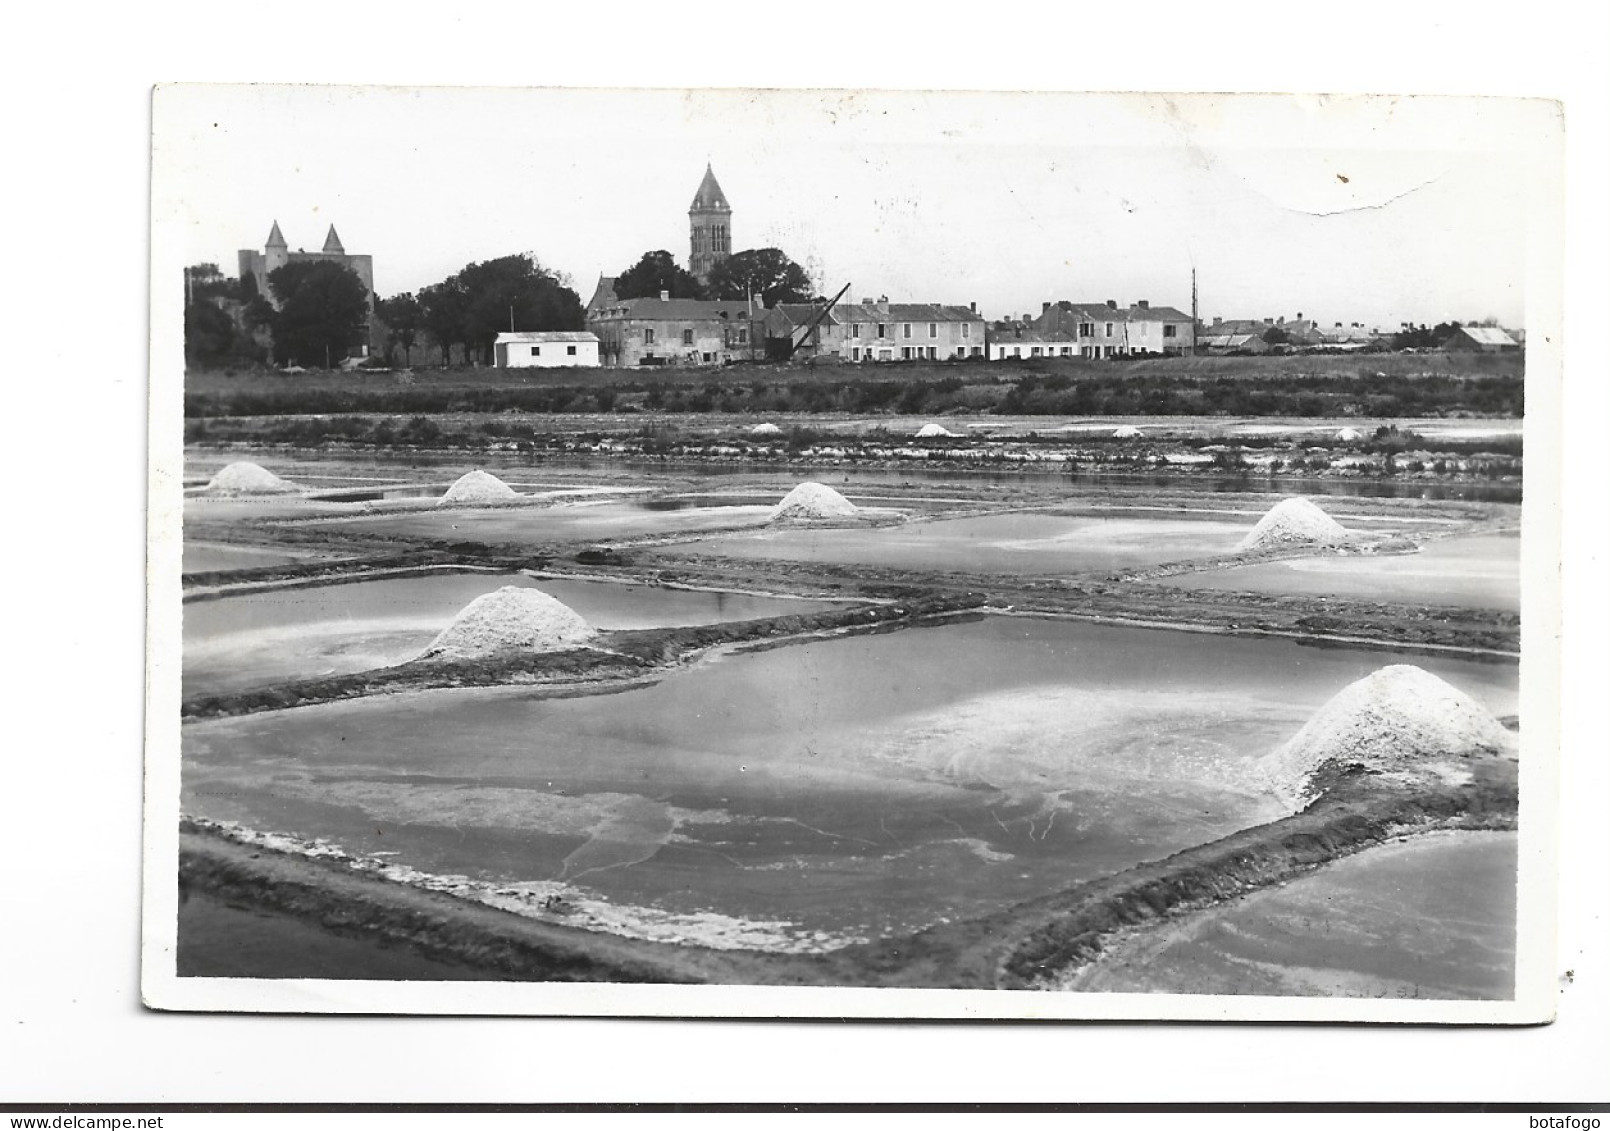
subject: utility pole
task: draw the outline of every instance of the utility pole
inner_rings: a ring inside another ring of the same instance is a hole
[[[1191,287],[1192,299],[1192,356],[1198,352],[1197,338],[1200,324],[1198,309],[1197,272],[1193,264],[1191,275],[1192,281]]]
[[[514,305],[511,303],[509,307],[510,321],[510,332],[515,333],[515,324]]]

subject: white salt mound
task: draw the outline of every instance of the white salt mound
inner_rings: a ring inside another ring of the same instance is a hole
[[[926,423],[916,434],[916,438],[953,437],[957,434],[936,423]]]
[[[497,477],[478,469],[461,476],[437,502],[437,506],[456,504],[497,502],[520,497],[516,491]]]
[[[773,512],[773,519],[815,519],[852,516],[858,513],[858,508],[833,488],[815,482],[807,482],[799,485],[788,493]]]
[[[585,643],[597,633],[577,612],[543,591],[528,587],[506,586],[472,600],[422,654],[422,658],[466,659],[513,651],[548,651]]]
[[[1360,440],[1363,438],[1362,434],[1357,430],[1350,428],[1343,428],[1336,433],[1335,439],[1344,442],[1352,442]]]
[[[1113,435],[1116,438],[1138,438],[1142,435],[1141,431],[1137,427],[1130,425],[1121,426],[1114,430]]]
[[[1410,664],[1384,667],[1346,687],[1325,704],[1296,735],[1261,761],[1267,787],[1296,805],[1311,800],[1308,776],[1324,762],[1359,763],[1379,772],[1415,770],[1449,774],[1452,760],[1512,749],[1513,737],[1485,708],[1438,677]]]
[[[749,431],[751,435],[781,435],[782,429],[772,423],[766,422],[753,426]]]
[[[207,490],[223,493],[240,494],[275,494],[296,493],[300,490],[297,486],[252,462],[243,461],[229,464],[218,472],[208,483]]]
[[[1351,540],[1352,534],[1315,504],[1306,498],[1296,497],[1283,500],[1266,513],[1238,545],[1238,552],[1287,545],[1307,544],[1322,545],[1342,543]]]

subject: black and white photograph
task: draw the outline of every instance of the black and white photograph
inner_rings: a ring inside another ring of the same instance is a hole
[[[1563,116],[1548,99],[1443,96],[216,85],[159,85],[152,97],[150,503],[142,994],[155,1010],[644,1016],[1305,1020],[1528,1025],[1553,1017],[1558,775]]]

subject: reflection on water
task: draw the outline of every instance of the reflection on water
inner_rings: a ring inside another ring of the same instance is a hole
[[[1253,766],[1340,688],[1389,661],[1382,653],[1257,640],[1001,617],[726,656],[616,695],[546,700],[520,690],[430,692],[185,725],[184,811],[334,841],[357,853],[396,852],[399,865],[499,885],[553,885],[622,932],[687,931],[711,914],[748,945],[809,949],[984,912],[1216,838],[1283,812],[1257,785]],[[1515,667],[1437,659],[1421,663],[1501,715],[1516,711]]]

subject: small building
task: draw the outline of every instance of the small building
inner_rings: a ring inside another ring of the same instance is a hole
[[[1491,353],[1520,352],[1521,345],[1504,330],[1496,327],[1464,326],[1454,332],[1446,341],[1443,348],[1451,352],[1474,352]]]
[[[1265,342],[1260,334],[1242,333],[1209,333],[1199,339],[1201,344],[1209,354],[1261,354],[1268,353],[1271,347]]]
[[[494,365],[499,368],[597,367],[600,363],[598,337],[589,331],[548,331],[544,332],[501,332],[494,342]]]
[[[612,366],[715,366],[754,357],[759,324],[748,303],[673,299],[663,290],[658,298],[636,298],[604,302],[588,311],[587,327],[598,338],[600,363]]]

